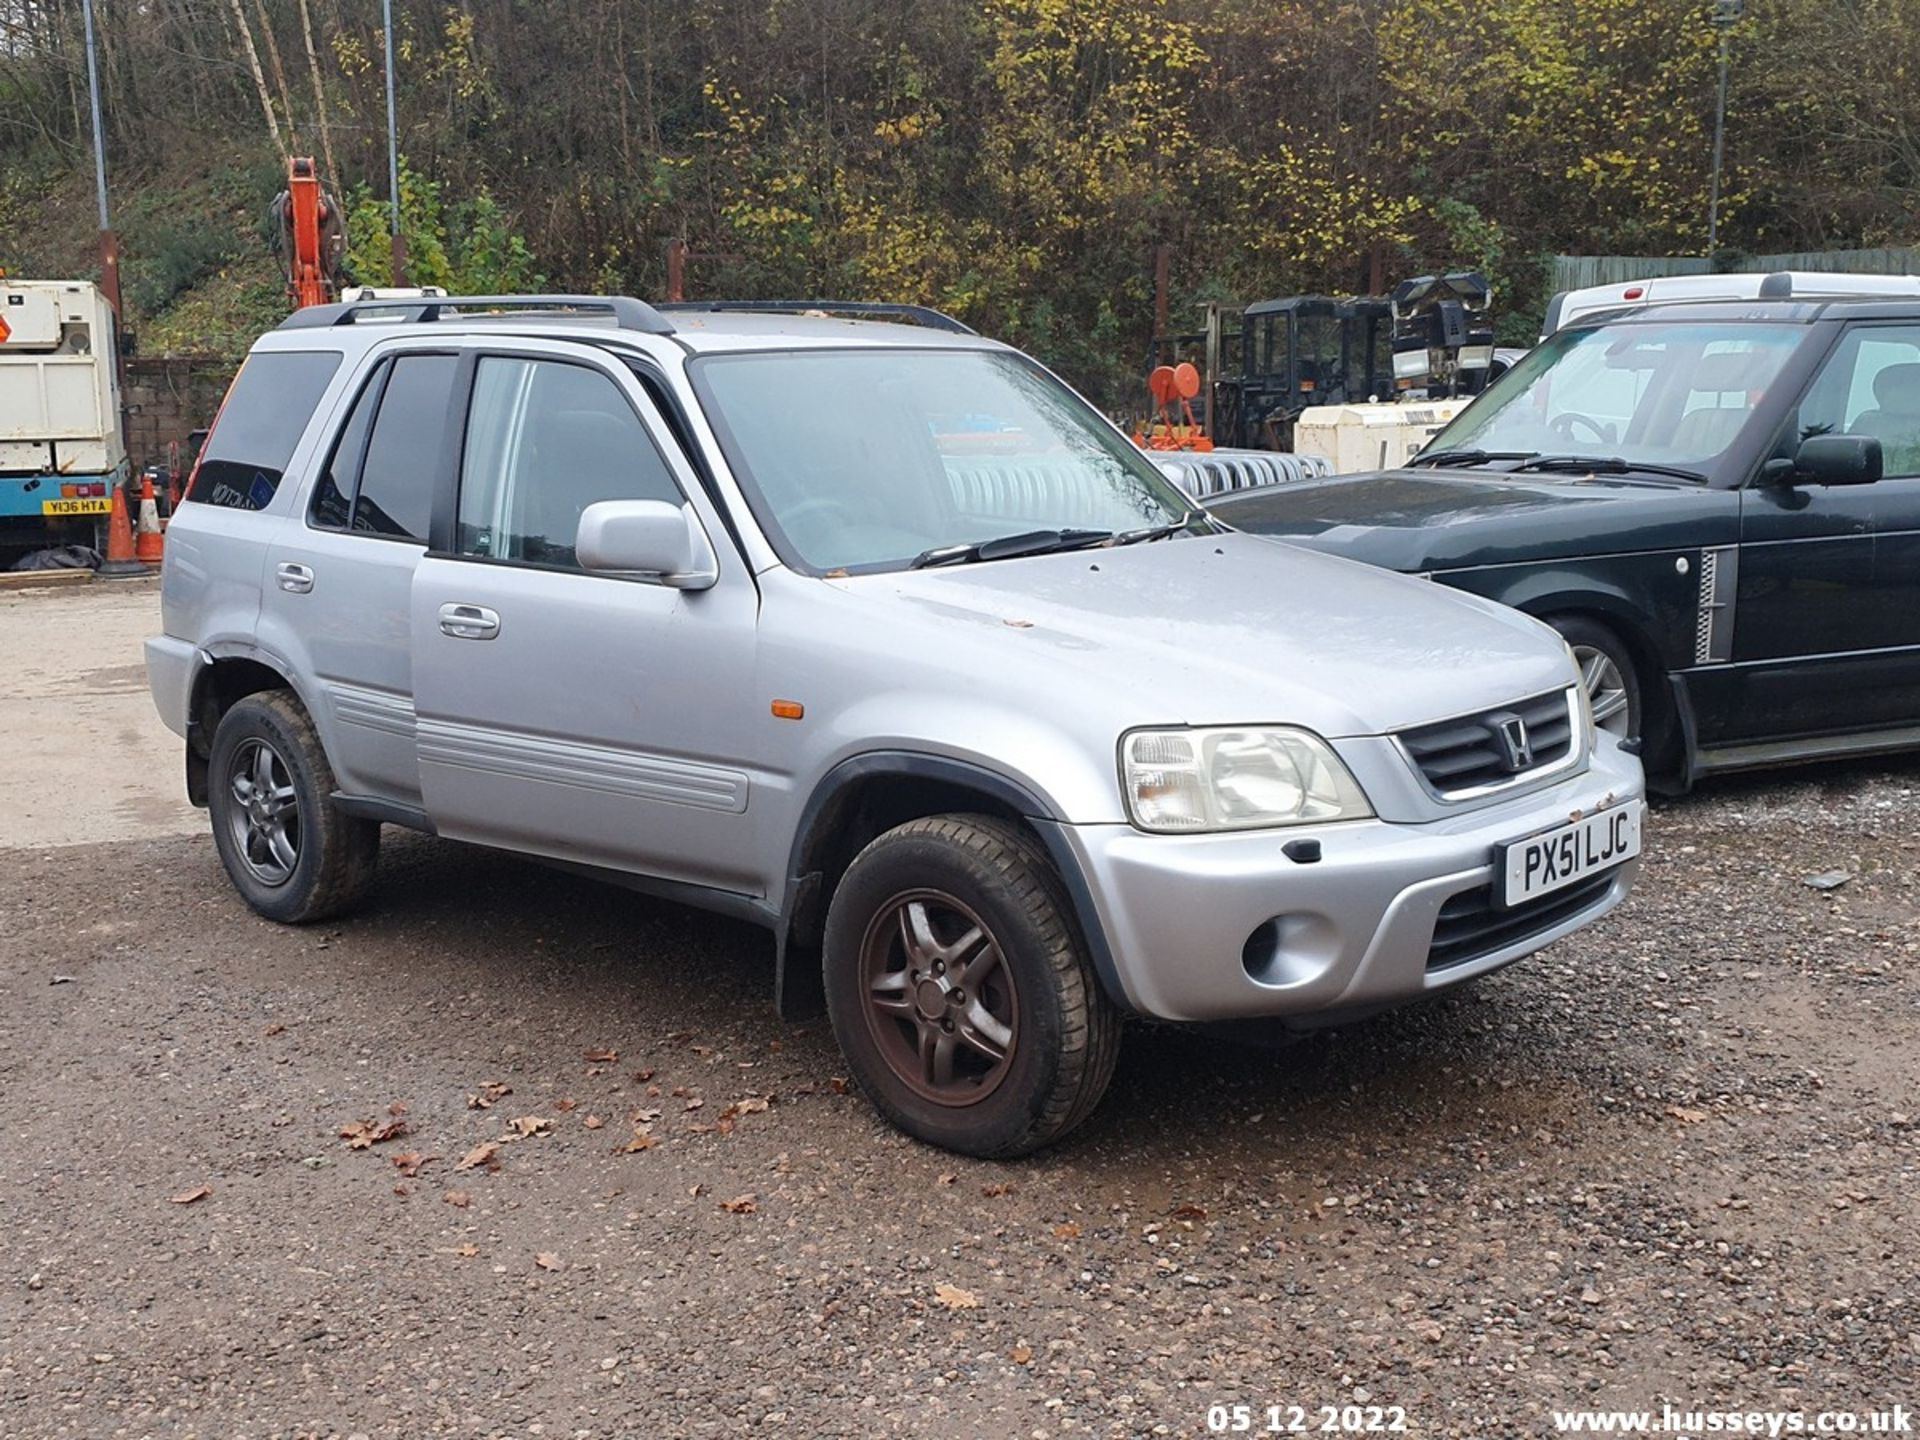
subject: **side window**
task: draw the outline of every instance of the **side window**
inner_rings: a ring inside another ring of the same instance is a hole
[[[1845,336],[1809,389],[1800,409],[1799,434],[1801,439],[1820,434],[1853,434],[1881,440],[1886,476],[1920,476],[1920,326],[1859,327]]]
[[[352,500],[359,468],[366,449],[367,438],[389,367],[384,363],[378,366],[363,386],[329,456],[316,487],[309,509],[309,522],[320,529],[344,530],[350,528]]]
[[[432,495],[458,359],[451,355],[402,355],[394,360],[368,440],[351,513],[350,528],[355,532],[426,543],[432,506]]]
[[[656,499],[678,504],[684,499],[652,437],[613,379],[594,367],[565,362],[496,356],[478,361],[469,415],[460,486],[456,550],[463,555],[575,569],[574,543],[581,513],[593,502],[617,499]]]
[[[261,510],[272,501],[292,455],[343,357],[337,352],[264,351],[249,356],[236,377],[205,445],[188,497],[189,501],[245,510]]]

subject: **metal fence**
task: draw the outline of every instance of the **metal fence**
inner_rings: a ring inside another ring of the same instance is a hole
[[[1804,272],[1907,275],[1920,274],[1920,250],[1903,246],[1868,249],[1783,253],[1741,256],[1731,268],[1744,272],[1800,271]],[[1561,256],[1554,257],[1552,291],[1569,290],[1665,276],[1709,274],[1716,270],[1713,261],[1703,257],[1592,256]]]

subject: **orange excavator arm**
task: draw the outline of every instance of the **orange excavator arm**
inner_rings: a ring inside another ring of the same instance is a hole
[[[296,308],[330,303],[337,297],[344,246],[343,218],[334,199],[322,191],[312,158],[295,156],[289,160],[287,187],[275,201],[276,246],[281,252],[288,280],[288,297]]]

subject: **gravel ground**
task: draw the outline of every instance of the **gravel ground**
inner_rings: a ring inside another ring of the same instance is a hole
[[[1654,1404],[1861,1409],[1920,1398],[1920,1146],[1917,846],[1909,831],[1920,764],[1814,771],[1721,785],[1657,810],[1640,893],[1610,920],[1459,995],[1270,1052],[1147,1027],[1131,1033],[1107,1103],[1068,1145],[1011,1167],[959,1160],[891,1134],[845,1086],[829,1035],[770,1014],[770,946],[754,930],[479,851],[391,832],[372,906],[325,930],[280,930],[241,908],[203,836],[0,853],[0,1434],[28,1436],[612,1436],[1204,1434],[1209,1403],[1403,1405],[1416,1433],[1477,1437],[1545,1433],[1549,1406]],[[1834,869],[1852,877],[1829,893],[1804,878]]]

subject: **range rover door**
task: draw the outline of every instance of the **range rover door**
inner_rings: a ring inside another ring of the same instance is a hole
[[[1920,725],[1920,325],[1862,323],[1846,330],[1807,391],[1781,449],[1787,453],[1812,434],[1856,434],[1882,442],[1884,477],[1871,485],[1754,484],[1744,492],[1733,659],[1744,677],[1742,710],[1750,739],[1838,736]]]

